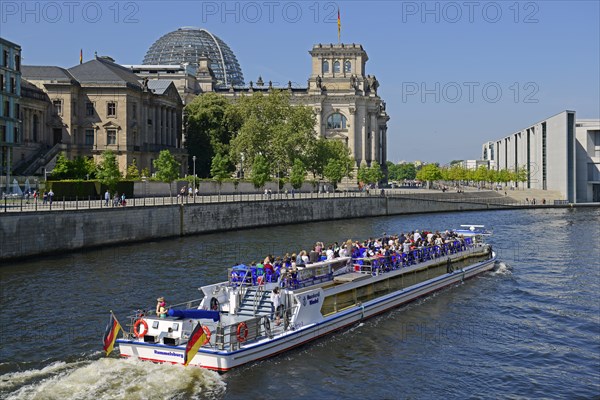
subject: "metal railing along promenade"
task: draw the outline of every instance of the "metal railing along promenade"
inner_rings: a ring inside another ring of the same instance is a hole
[[[395,190],[382,193],[373,191],[368,193],[364,191],[327,192],[277,193],[268,194],[258,193],[244,194],[198,195],[194,196],[134,197],[126,199],[126,206],[116,204],[112,198],[107,202],[102,198],[95,197],[79,198],[69,198],[54,196],[53,201],[37,198],[13,197],[7,196],[0,200],[0,213],[15,212],[36,212],[95,209],[115,209],[137,207],[171,206],[218,203],[269,201],[287,201],[305,199],[365,198],[384,197],[433,202],[467,203],[486,204],[493,206],[520,207],[534,205],[530,202],[515,201],[508,197],[488,197],[466,196],[460,199],[452,198],[447,198],[441,193],[434,198],[422,197],[414,191],[399,191]]]

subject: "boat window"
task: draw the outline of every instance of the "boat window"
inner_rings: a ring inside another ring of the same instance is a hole
[[[174,331],[178,331],[179,329],[179,323],[173,323],[172,330]]]
[[[159,321],[154,321],[152,325],[153,330],[154,329],[158,329],[159,323]]]

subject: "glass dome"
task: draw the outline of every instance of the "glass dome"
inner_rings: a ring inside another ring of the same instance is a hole
[[[216,36],[204,29],[189,27],[184,27],[161,36],[148,50],[143,61],[143,65],[177,65],[185,63],[197,66],[199,57],[203,54],[209,57],[211,61],[211,68],[217,80],[217,86],[223,87],[236,86],[244,86],[244,81],[242,71],[235,55],[226,43]]]

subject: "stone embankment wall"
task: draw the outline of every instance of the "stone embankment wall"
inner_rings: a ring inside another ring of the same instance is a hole
[[[365,197],[360,198],[303,199],[291,200],[270,200],[251,202],[236,202],[143,207],[132,207],[43,212],[13,212],[0,215],[0,263],[7,260],[117,244],[131,243],[187,235],[265,226],[329,220],[402,214],[488,209],[489,205],[481,203],[453,203],[434,200],[386,197]]]

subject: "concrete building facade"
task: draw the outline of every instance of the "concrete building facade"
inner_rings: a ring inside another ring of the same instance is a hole
[[[570,202],[583,202],[600,201],[600,120],[576,120],[576,112],[566,110],[501,139],[483,144],[484,153],[497,170],[504,169],[515,171],[523,169],[527,170],[527,180],[524,184],[525,188],[558,191]]]
[[[600,202],[600,119],[581,119],[576,121],[576,155],[577,167],[576,178],[577,176],[576,190],[577,202]]]

